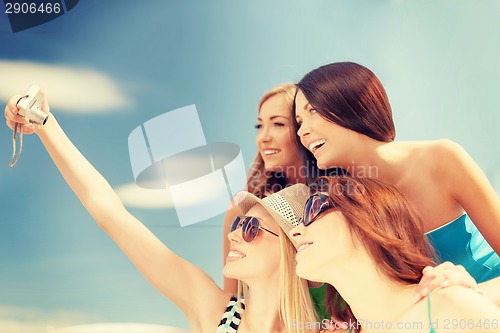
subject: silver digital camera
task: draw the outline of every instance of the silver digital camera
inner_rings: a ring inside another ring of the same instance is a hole
[[[40,125],[44,125],[47,120],[48,115],[42,111],[42,107],[41,88],[35,85],[32,85],[24,96],[18,101],[17,105],[19,108],[18,114],[26,117],[32,122]]]

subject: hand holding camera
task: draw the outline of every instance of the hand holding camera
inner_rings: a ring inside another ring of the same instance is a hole
[[[15,130],[24,134],[31,134],[39,130],[47,120],[50,113],[48,104],[43,91],[39,86],[32,85],[25,95],[18,95],[14,96],[9,100],[4,113],[7,125],[13,130]]]
[[[31,123],[35,123],[40,125],[44,125],[48,118],[48,114],[44,113],[41,109],[42,107],[42,103],[41,88],[35,85],[33,85],[23,97],[18,101],[17,105],[19,110],[18,114],[27,118],[28,118]]]
[[[4,112],[6,119],[6,123],[13,131],[12,144],[13,142],[13,153],[9,164],[12,168],[17,163],[22,151],[23,142],[22,135],[36,132],[46,123],[50,113],[48,104],[43,91],[39,86],[32,85],[25,95],[19,96],[14,96],[9,100]],[[16,158],[16,136],[19,131],[20,135],[19,153]]]

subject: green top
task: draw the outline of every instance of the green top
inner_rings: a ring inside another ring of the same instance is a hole
[[[431,318],[430,307],[430,292],[427,296],[428,313],[428,317],[430,330],[429,333],[436,333],[433,327]]]

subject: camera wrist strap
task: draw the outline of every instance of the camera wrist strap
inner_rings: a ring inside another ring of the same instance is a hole
[[[14,167],[16,164],[18,160],[21,155],[23,146],[23,138],[22,125],[16,122],[13,131],[12,143],[13,145],[13,151],[9,164],[10,167]],[[20,143],[19,152],[17,156],[16,155],[16,149],[17,143],[16,145],[17,133],[19,129],[20,137]],[[21,99],[28,97],[28,95],[27,95],[20,97],[17,103],[15,104],[17,105]]]
[[[9,164],[10,167],[14,167],[16,164],[18,160],[21,155],[23,146],[23,139],[22,126],[23,125],[16,123],[14,127],[12,141],[13,147],[13,151]],[[19,152],[16,157],[16,146],[17,146],[16,142],[17,132],[19,128],[19,135],[20,141],[19,148]]]

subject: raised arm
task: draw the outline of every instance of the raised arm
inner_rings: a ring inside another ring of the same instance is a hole
[[[29,124],[27,119],[18,115],[17,103],[19,95],[10,99],[5,110],[6,123],[12,130],[15,122],[23,124],[23,131],[26,135],[36,132],[62,175],[66,181],[98,225],[105,230],[147,279],[163,294],[175,303],[190,319],[194,319],[217,309],[222,313],[227,303],[228,295],[218,288],[214,281],[199,268],[178,256],[169,249],[140,222],[127,211],[113,189],[105,179],[79,151],[66,135],[54,117],[50,113],[48,104],[44,96],[43,111],[51,115],[43,127],[33,124]]]
[[[464,209],[470,217],[481,233],[497,254],[500,254],[500,237],[498,231],[500,228],[500,199],[485,175],[480,168],[461,146],[448,140],[444,140],[441,147],[439,157],[442,162],[443,177],[446,181],[446,185],[449,192],[452,196]]]

